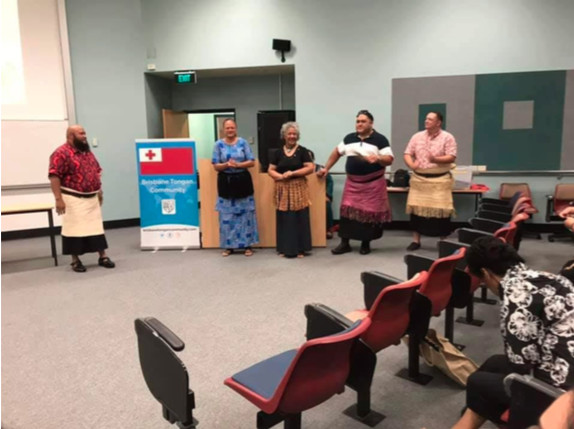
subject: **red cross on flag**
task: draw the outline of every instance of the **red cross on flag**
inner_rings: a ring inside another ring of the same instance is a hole
[[[140,162],[161,162],[162,160],[162,149],[160,148],[140,148],[139,150],[139,154]]]
[[[188,174],[190,175],[194,173],[192,148],[188,147],[183,147],[141,148],[140,146],[139,151],[140,171],[141,175],[179,175]]]

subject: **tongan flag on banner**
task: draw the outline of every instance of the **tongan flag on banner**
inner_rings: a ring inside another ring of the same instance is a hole
[[[194,174],[193,157],[193,149],[190,147],[150,147],[139,148],[139,153],[140,171],[141,175],[171,175]]]
[[[141,249],[183,249],[200,247],[199,215],[198,204],[198,180],[195,156],[195,142],[189,139],[149,139],[145,140],[136,140],[136,157],[138,168],[140,207]]]

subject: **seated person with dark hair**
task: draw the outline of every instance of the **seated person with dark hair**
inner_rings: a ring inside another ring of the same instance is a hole
[[[468,378],[467,391],[467,409],[453,429],[479,428],[487,419],[500,424],[500,417],[509,407],[510,399],[505,393],[503,382],[505,376],[511,373],[529,374],[556,387],[565,389],[574,386],[574,285],[563,276],[533,270],[526,266],[513,247],[494,237],[485,237],[475,240],[466,255],[468,267],[471,273],[479,277],[492,292],[501,297],[501,325],[505,354],[492,356],[474,373]]]

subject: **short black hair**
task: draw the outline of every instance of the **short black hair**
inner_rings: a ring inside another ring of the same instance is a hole
[[[469,271],[477,277],[482,278],[482,269],[488,269],[497,275],[504,276],[509,269],[519,264],[525,262],[512,246],[497,238],[493,237],[480,237],[473,242],[466,254],[466,260]]]
[[[363,115],[367,116],[370,120],[370,121],[374,121],[374,117],[373,116],[369,111],[365,109],[366,110],[361,110],[357,113],[356,117]]]
[[[434,113],[441,122],[442,123],[444,122],[442,113],[437,111],[430,111],[426,114]]]

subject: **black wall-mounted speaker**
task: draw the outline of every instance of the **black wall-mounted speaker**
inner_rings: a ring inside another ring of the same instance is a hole
[[[289,52],[291,49],[291,40],[273,39],[273,49],[276,50],[284,52]]]

